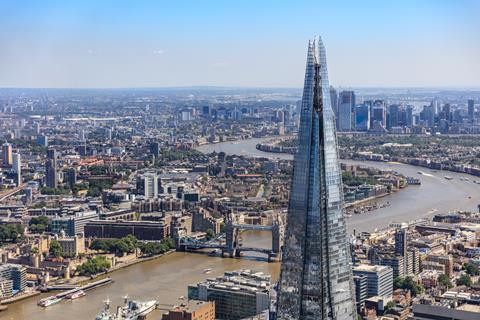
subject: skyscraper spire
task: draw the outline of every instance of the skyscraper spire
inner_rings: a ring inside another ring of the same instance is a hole
[[[355,319],[356,316],[350,260],[343,206],[343,197],[341,175],[337,149],[334,114],[331,106],[325,49],[320,38],[309,41],[301,113],[298,150],[294,160],[294,172],[289,207],[283,258],[279,288],[277,307],[277,319],[317,320],[326,319]]]

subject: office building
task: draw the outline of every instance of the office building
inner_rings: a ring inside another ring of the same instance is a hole
[[[331,107],[325,49],[322,42],[319,38],[309,42],[305,80],[302,102],[298,150],[294,158],[294,169],[286,229],[284,250],[279,285],[277,307],[277,319],[356,319],[353,282],[350,264],[350,248],[347,240],[346,223],[343,210],[343,195],[340,165],[338,160],[336,136],[333,111]]]
[[[79,134],[79,140],[81,141],[85,141],[85,136],[86,138],[85,134],[85,130],[84,129],[80,129]]]
[[[156,158],[154,159],[158,159],[158,158],[160,154],[160,144],[157,142],[152,142],[150,145],[150,150],[151,154]]]
[[[57,157],[56,150],[52,149],[47,150],[47,159],[45,165],[45,183],[47,187],[52,188],[57,188],[58,186],[57,160]]]
[[[156,173],[152,173],[148,172],[150,173],[146,173],[143,175],[144,189],[144,194],[145,198],[149,199],[152,198],[157,198],[158,196],[158,177]]]
[[[0,297],[8,298],[20,292],[24,291],[26,284],[26,267],[16,264],[2,264],[0,267]]]
[[[400,255],[382,255],[378,261],[378,264],[384,266],[388,266],[392,269],[393,277],[394,279],[398,277],[403,277],[405,276],[406,264],[406,260],[407,258],[404,259],[404,257]]]
[[[112,138],[112,129],[108,128],[105,128],[105,139],[106,137],[107,141],[110,141]]]
[[[406,126],[410,127],[414,127],[412,126],[416,125],[415,120],[413,113],[413,106],[407,106],[406,111]]]
[[[17,186],[20,186],[22,182],[21,175],[21,157],[19,153],[13,153],[12,156],[12,172],[15,174]]]
[[[13,162],[12,151],[12,145],[9,143],[4,143],[2,146],[2,163],[4,167],[11,167]]]
[[[389,108],[389,123],[387,124],[387,128],[390,129],[390,128],[399,126],[399,105],[390,105]]]
[[[357,105],[355,108],[355,131],[368,131],[370,128],[370,109],[368,105],[362,104],[361,105]]]
[[[77,174],[76,169],[72,167],[67,170],[65,177],[65,179],[70,189],[73,189],[77,181]]]
[[[367,289],[368,297],[378,296],[383,297],[390,297],[393,292],[393,269],[387,266],[371,265],[365,265],[361,264],[353,268],[353,272],[354,276],[367,276]]]
[[[355,299],[357,307],[357,312],[363,305],[366,298],[367,300],[368,294],[368,280],[367,276],[363,275],[357,275],[353,277],[355,289]]]
[[[169,310],[167,314],[162,314],[162,320],[215,320],[215,302],[211,301],[189,300],[188,302],[180,304]]]
[[[6,279],[0,276],[0,299],[7,299],[12,297],[13,293],[13,282],[12,280]]]
[[[209,116],[210,114],[210,106],[206,105],[202,107],[202,114],[206,116]]]
[[[269,309],[271,300],[270,294],[271,288],[271,280],[270,276],[259,272],[254,272],[250,270],[238,270],[240,271],[226,272],[223,276],[212,279],[208,279],[203,282],[193,285],[188,285],[188,298],[205,301],[214,301],[216,318],[221,319],[239,320],[257,315]]]
[[[71,215],[64,217],[57,217],[52,220],[52,226],[51,224],[52,233],[59,234],[63,230],[67,236],[73,236],[84,233],[85,226],[90,220],[98,219],[98,215],[96,211],[85,211],[81,212],[77,212],[73,215]]]
[[[469,120],[473,122],[474,120],[475,122],[475,112],[474,101],[473,99],[469,99],[467,103],[468,115]]]
[[[36,141],[37,145],[44,147],[48,147],[48,137],[45,135],[38,135]]]
[[[379,100],[374,102],[371,107],[371,123],[370,125],[372,128],[375,122],[379,125],[386,127],[386,110],[384,102]]]
[[[339,116],[338,125],[338,131],[352,131],[352,116],[354,111],[355,101],[355,95],[353,91],[343,91],[339,93],[338,106],[338,112]]]
[[[452,123],[452,115],[451,108],[450,104],[446,103],[443,107],[442,109],[443,119],[444,119],[448,122],[446,123]]]
[[[437,255],[431,254],[426,257],[421,263],[421,267],[422,271],[425,270],[435,270],[440,273],[446,275],[450,278],[453,274],[453,260],[452,256],[448,255]]]
[[[160,221],[134,221],[112,220],[91,220],[86,223],[85,228],[85,237],[87,238],[91,237],[96,238],[121,238],[129,235],[133,235],[139,240],[162,240],[170,236],[170,225]]]
[[[442,320],[446,319],[451,320],[478,320],[480,316],[480,306],[478,305],[464,303],[453,307],[449,305],[443,305],[435,304],[431,305],[414,303],[412,308],[413,314],[412,319],[417,320]]]

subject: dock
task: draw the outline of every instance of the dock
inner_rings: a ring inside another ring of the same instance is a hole
[[[52,299],[60,298],[62,299],[66,296],[72,293],[82,290],[86,292],[95,288],[109,284],[113,282],[113,280],[112,279],[108,277],[94,282],[89,283],[85,285],[71,288],[66,286],[59,286],[57,287],[53,286],[49,288],[52,290],[57,290],[66,289],[68,288],[69,290],[63,292],[53,296],[50,296],[39,301],[53,300]]]

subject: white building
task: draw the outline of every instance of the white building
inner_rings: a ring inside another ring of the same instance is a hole
[[[22,183],[21,176],[21,158],[20,153],[13,153],[12,156],[12,170],[16,175],[17,186],[18,186]]]
[[[154,173],[145,173],[143,177],[144,179],[144,194],[145,198],[157,198],[158,196],[158,176]]]

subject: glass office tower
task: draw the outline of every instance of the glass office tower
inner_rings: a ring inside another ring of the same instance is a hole
[[[294,160],[294,172],[289,207],[277,304],[277,319],[307,319],[311,320],[332,319],[356,319],[350,255],[343,209],[343,197],[340,165],[338,158],[334,114],[331,107],[325,48],[320,37],[309,42],[301,114],[298,151]]]

